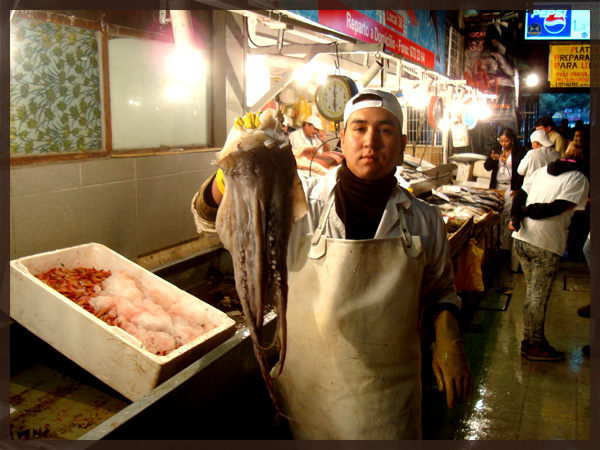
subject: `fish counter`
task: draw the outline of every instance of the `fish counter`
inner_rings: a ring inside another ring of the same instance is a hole
[[[471,278],[473,272],[477,271],[477,277],[481,277],[481,284],[485,284],[485,280],[493,270],[499,248],[501,220],[501,213],[504,205],[503,192],[493,189],[486,189],[455,185],[445,185],[431,191],[431,194],[423,199],[429,203],[436,205],[442,212],[447,229],[450,248],[450,255],[453,261],[456,277],[460,279]],[[476,246],[482,253],[481,260],[476,267],[468,266],[466,255],[470,245]],[[457,292],[463,288],[461,281],[456,282]]]
[[[274,423],[275,411],[260,372],[235,286],[232,260],[228,251],[218,246],[156,268],[149,272],[96,244],[89,244],[75,250],[71,249],[23,258],[10,269],[22,280],[11,284],[11,330],[10,430],[12,439],[173,439],[172,428],[178,427],[181,439],[262,438],[286,437],[288,432]],[[114,330],[105,303],[101,315],[88,314],[85,301],[65,298],[57,302],[61,287],[55,293],[41,278],[57,275],[51,269],[85,265],[86,261],[96,268],[117,270],[122,267],[165,288],[174,289],[178,297],[200,302],[224,324],[214,342],[198,351],[197,345],[184,344],[173,350],[175,358],[140,351],[141,343]],[[493,260],[503,199],[498,191],[445,184],[424,191],[420,198],[440,208],[447,226],[451,255],[455,261],[473,238],[486,253],[484,263]],[[268,307],[263,311],[265,340],[270,341],[274,337],[276,326],[275,313]],[[258,407],[252,417],[232,423],[231,418],[238,406],[250,402]],[[58,327],[48,326],[50,318],[58,313],[64,318]],[[100,355],[88,349],[93,341],[104,351]],[[78,251],[89,256],[76,258],[63,256]],[[277,362],[277,352],[268,353],[269,363]],[[147,370],[134,369],[142,364]]]

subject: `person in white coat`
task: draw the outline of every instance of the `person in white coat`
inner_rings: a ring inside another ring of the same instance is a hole
[[[566,151],[566,149],[569,141],[558,132],[558,128],[555,122],[549,116],[544,116],[539,118],[535,121],[534,126],[537,130],[541,130],[546,132],[550,140],[553,144],[554,149],[556,150],[563,156]]]
[[[294,439],[421,439],[421,346],[423,335],[434,336],[432,366],[440,392],[445,390],[447,405],[452,408],[473,393],[473,380],[469,364],[463,349],[458,320],[461,302],[454,287],[446,228],[438,208],[414,197],[397,182],[396,169],[402,162],[406,139],[402,132],[403,115],[399,102],[392,94],[377,90],[364,90],[346,104],[341,142],[345,158],[343,163],[321,178],[308,178],[300,174],[308,206],[308,214],[293,227],[288,248],[289,288],[287,313],[287,354],[281,375],[274,380]],[[192,202],[199,229],[210,231],[222,195],[212,177],[202,186]]]
[[[304,120],[302,127],[290,133],[289,138],[293,153],[297,156],[312,156],[317,150],[320,153],[326,152],[332,150],[326,140],[326,136],[320,118],[314,115],[311,115]]]
[[[523,308],[524,324],[524,338],[521,344],[521,354],[531,361],[553,361],[565,359],[564,353],[551,346],[545,336],[545,316],[553,281],[557,274],[560,258],[567,248],[568,228],[575,211],[585,209],[589,192],[589,167],[583,161],[583,153],[573,147],[565,153],[565,159],[557,160],[539,169],[525,182],[513,201],[510,226],[515,240],[515,248],[520,260],[527,287]]]
[[[518,165],[517,172],[524,177],[524,182],[538,169],[545,166],[561,157],[560,153],[552,147],[553,144],[544,130],[536,130],[531,134],[530,139],[532,146],[532,150],[528,151],[525,156]]]

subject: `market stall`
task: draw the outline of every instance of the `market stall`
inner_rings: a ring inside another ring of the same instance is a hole
[[[273,437],[274,430],[267,423],[274,410],[268,401],[261,404],[260,412],[234,434],[224,423],[227,406],[221,404],[217,414],[213,408],[225,394],[228,400],[242,404],[264,394],[264,386],[259,377],[247,330],[239,325],[234,332],[234,319],[239,323],[239,308],[235,308],[235,295],[218,297],[214,306],[221,310],[218,332],[193,344],[184,344],[163,364],[165,355],[141,354],[139,342],[87,316],[74,305],[52,293],[33,277],[65,262],[53,256],[37,255],[13,267],[16,282],[10,286],[23,291],[10,296],[26,300],[11,306],[13,336],[22,336],[11,353],[11,391],[15,391],[11,421],[13,438],[101,439],[110,438],[172,438],[172,426],[184,427],[178,438]],[[485,107],[486,97],[457,80],[389,51],[384,43],[363,43],[339,33],[318,33],[314,27],[295,27],[293,40],[286,40],[283,35],[294,27],[276,25],[276,20],[245,11],[247,39],[251,40],[247,50],[247,91],[258,94],[244,105],[245,113],[271,107],[284,112],[298,128],[308,116],[318,115],[334,151],[296,154],[299,169],[314,177],[322,176],[340,164],[343,158],[337,143],[340,136],[340,116],[346,102],[358,88],[375,87],[392,92],[407,112],[403,129],[409,137],[409,148],[398,170],[398,181],[416,196],[440,208],[446,221],[452,258],[456,260],[474,238],[484,250],[484,265],[493,260],[497,239],[498,214],[502,200],[495,192],[455,184],[458,166],[449,159],[448,130],[454,126],[456,135],[464,126],[465,110],[471,114]],[[30,407],[38,401],[31,366],[48,378],[63,381],[45,385],[44,411]],[[78,334],[61,336],[57,330],[45,327],[44,313],[60,314]],[[168,268],[160,268],[163,276],[176,286],[167,286],[184,299],[190,296],[179,291],[198,289],[187,275],[169,279]],[[223,268],[223,250],[219,249],[199,257],[211,259],[210,266],[223,274],[232,267]],[[109,260],[119,261],[114,270],[123,265],[155,283],[165,284],[111,252]],[[106,359],[81,349],[79,343],[92,338]],[[192,264],[195,274],[209,278],[209,270],[197,270],[203,263],[193,257],[182,262]],[[42,295],[49,299],[46,309],[39,310],[30,304]],[[64,405],[65,397],[77,397],[82,407],[76,410]],[[267,312],[265,334],[273,333],[272,312]],[[212,293],[195,290],[193,296],[206,300]],[[185,405],[201,405],[206,410],[189,412]],[[253,61],[262,59],[264,70],[254,70]],[[198,422],[207,428],[200,433],[190,427]],[[29,346],[41,348],[22,358]],[[266,83],[266,89],[256,89],[252,82]],[[307,83],[301,83],[302,75],[313,74]],[[312,43],[301,43],[298,38],[308,36]],[[260,423],[264,428],[252,430],[250,425]],[[35,267],[20,267],[25,263],[33,263]],[[327,75],[317,83],[317,74]],[[166,422],[164,411],[171,411]],[[256,23],[247,25],[253,16]]]

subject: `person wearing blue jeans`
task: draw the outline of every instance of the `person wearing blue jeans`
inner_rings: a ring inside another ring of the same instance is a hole
[[[566,152],[565,159],[555,161],[547,166],[539,168],[525,182],[514,198],[511,213],[510,229],[514,231],[515,249],[520,260],[527,287],[523,308],[524,322],[524,339],[521,346],[521,354],[531,361],[552,361],[564,359],[565,355],[550,345],[545,337],[544,330],[546,310],[551,291],[552,284],[558,269],[560,257],[565,251],[568,234],[567,230],[575,211],[585,209],[589,191],[588,168],[583,162],[583,152]]]

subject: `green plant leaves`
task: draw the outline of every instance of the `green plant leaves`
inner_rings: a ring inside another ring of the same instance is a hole
[[[102,144],[100,81],[100,73],[97,41],[93,30],[54,24],[15,17],[10,27],[11,57],[10,108],[11,138],[10,147],[11,155],[68,152],[77,152],[100,149]]]

